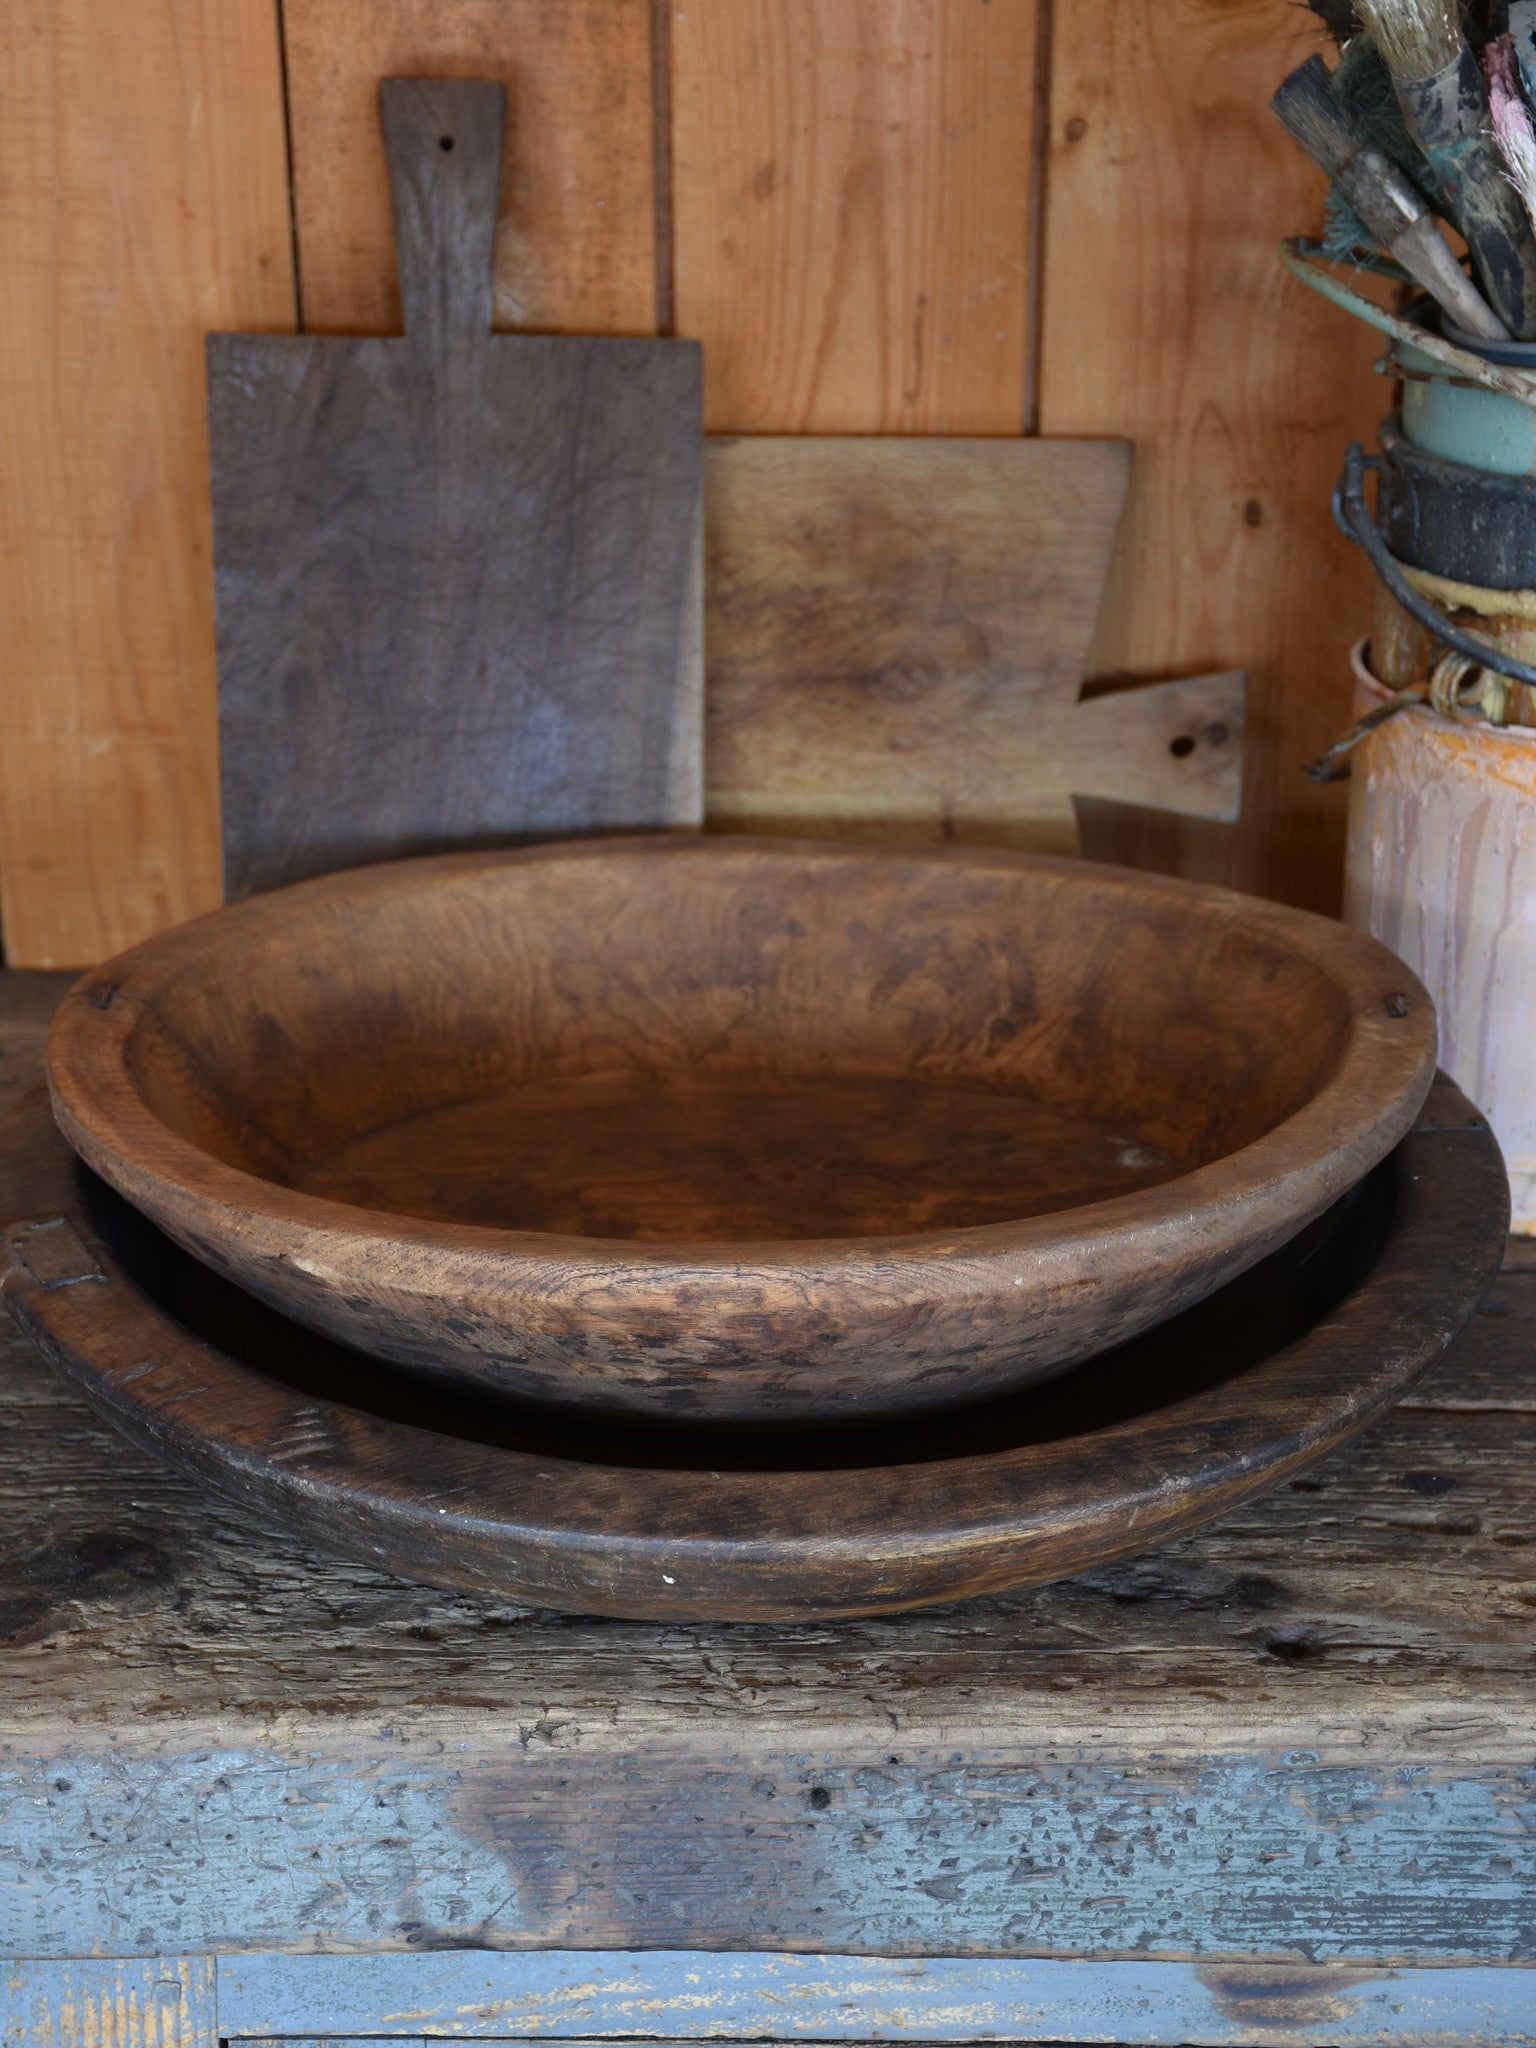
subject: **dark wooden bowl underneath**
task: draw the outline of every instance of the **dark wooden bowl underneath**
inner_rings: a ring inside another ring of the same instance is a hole
[[[56,1110],[68,1139],[94,1168],[188,1249],[273,1306],[362,1351],[487,1392],[601,1414],[713,1425],[849,1422],[966,1402],[1040,1379],[1176,1312],[1240,1272],[1354,1185],[1407,1129],[1433,1073],[1434,1023],[1428,998],[1391,954],[1341,925],[1229,893],[1091,865],[962,848],[903,853],[853,846],[652,837],[423,861],[344,873],[245,902],[144,945],[83,980],[59,1011],[48,1056]]]
[[[120,1430],[281,1528],[397,1574],[574,1611],[644,1618],[792,1619],[886,1611],[1047,1580],[1169,1541],[1295,1473],[1385,1411],[1448,1344],[1497,1273],[1508,1223],[1507,1183],[1496,1144],[1462,1095],[1439,1082],[1416,1129],[1364,1183],[1289,1245],[1177,1320],[1026,1396],[880,1429],[767,1437],[595,1426],[439,1394],[267,1311],[190,1259],[96,1182],[94,1201],[37,1096],[0,1143],[0,1217],[27,1205],[34,1220],[0,1233],[0,1282],[14,1315],[63,1374]]]

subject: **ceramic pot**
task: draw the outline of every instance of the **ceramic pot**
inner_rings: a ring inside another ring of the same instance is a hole
[[[1357,750],[1351,775],[1345,917],[1396,952],[1418,974],[1434,1000],[1440,1021],[1440,1063],[1488,1117],[1508,1163],[1515,1231],[1536,1234],[1536,729],[1448,721],[1427,708],[1404,711],[1379,726]],[[1358,714],[1374,709],[1387,694],[1365,665],[1363,642],[1353,652]]]
[[[1402,428],[1409,441],[1423,452],[1476,469],[1505,476],[1536,473],[1536,411],[1514,398],[1475,385],[1452,374],[1427,353],[1399,340],[1392,353],[1403,376],[1401,410]],[[1465,334],[1447,322],[1441,322],[1445,338],[1482,359],[1508,367],[1536,371],[1536,342],[1491,343]]]

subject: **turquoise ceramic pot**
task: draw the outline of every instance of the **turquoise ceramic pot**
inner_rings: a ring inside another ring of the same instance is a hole
[[[1536,474],[1536,411],[1515,399],[1458,380],[1432,357],[1406,343],[1396,343],[1393,358],[1406,373],[1402,386],[1401,417],[1404,436],[1423,452],[1487,472],[1504,475]],[[1489,343],[1466,335],[1445,321],[1441,325],[1447,340],[1489,361],[1536,372],[1536,342]]]

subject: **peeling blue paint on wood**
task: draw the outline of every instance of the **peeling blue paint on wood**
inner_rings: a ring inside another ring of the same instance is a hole
[[[1468,2048],[1532,2048],[1536,2041],[1536,1969],[1304,1967],[1284,1965],[852,1958],[826,1955],[566,1952],[521,1955],[259,1956],[0,1963],[0,2048],[216,2048],[221,2038],[232,2048],[324,2048],[363,2036],[373,2048],[424,2048],[438,2042],[692,2043],[708,2040],[863,2042],[999,2041],[1126,2044],[1132,2048]]]
[[[1027,1766],[934,1758],[852,1764],[804,1754],[685,1765],[664,1757],[399,1743],[385,1734],[341,1757],[250,1749],[148,1754],[78,1751],[28,1763],[0,1754],[0,1949],[33,1956],[264,1949],[642,1948],[689,1944],[918,1954],[1244,1956],[1308,1961],[1518,1962],[1536,1958],[1536,1770],[1510,1765],[1325,1766],[1306,1750],[1267,1758],[1105,1760],[1076,1754]]]
[[[206,1956],[157,1959],[0,1962],[0,2048],[218,2048],[214,1960]]]
[[[143,1760],[121,1751],[50,1759],[45,1771],[0,1767],[0,1948],[30,1955],[139,1954],[331,1941],[357,1946],[402,1940],[401,1918],[446,1927],[488,1924],[505,1937],[523,1931],[505,1857],[452,1826],[450,1808],[461,1778],[452,1770],[420,1782],[407,1771],[297,1762],[259,1751],[231,1749]]]
[[[253,1957],[220,1964],[219,2025],[231,2042],[360,2034],[417,2040],[719,2040],[1108,2042],[1163,2048],[1310,2043],[1519,2048],[1536,2041],[1536,1970],[1503,1968],[1374,1970],[1177,1964],[863,1959],[833,1956],[655,1952],[646,1954],[440,1955],[429,1957]]]

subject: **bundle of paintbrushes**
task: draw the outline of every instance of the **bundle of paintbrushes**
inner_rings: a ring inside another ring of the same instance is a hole
[[[1342,44],[1334,69],[1314,55],[1288,77],[1273,98],[1274,112],[1330,178],[1325,254],[1390,269],[1432,295],[1452,331],[1486,342],[1536,339],[1536,0],[1464,8],[1450,0],[1329,0],[1317,8]],[[1441,220],[1464,241],[1471,267],[1470,277],[1441,232]]]
[[[1370,558],[1381,585],[1371,646],[1375,676],[1395,693],[1310,768],[1327,780],[1380,718],[1422,702],[1449,718],[1536,725],[1536,0],[1311,0],[1338,47],[1336,64],[1311,56],[1275,92],[1273,111],[1329,178],[1323,243],[1286,242],[1281,260],[1300,279],[1392,340],[1378,367],[1399,382],[1400,402],[1380,429],[1381,452],[1367,461],[1358,442],[1350,448],[1332,501],[1336,521]],[[1390,309],[1337,277],[1339,264],[1388,275],[1410,290],[1406,302]],[[1363,491],[1367,468],[1377,475],[1374,514]]]

